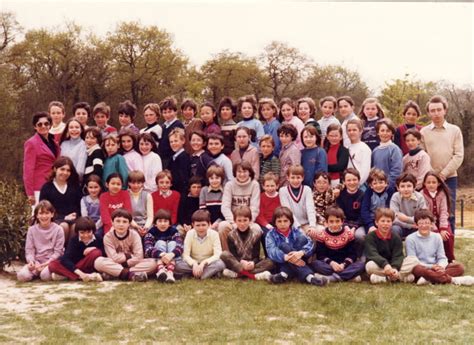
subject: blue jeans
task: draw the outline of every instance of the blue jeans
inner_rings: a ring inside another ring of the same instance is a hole
[[[325,262],[321,260],[315,260],[311,265],[312,269],[317,273],[328,276],[335,275],[337,280],[347,281],[361,274],[365,271],[365,262],[355,262],[350,265],[340,272],[335,272],[330,265]]]
[[[167,242],[162,240],[160,240],[156,242],[154,247],[158,250],[165,253],[171,253],[176,247],[176,243],[175,241],[171,241]]]
[[[450,192],[451,206],[449,221],[451,226],[452,231],[453,235],[455,232],[455,224],[456,226],[455,217],[456,201],[457,181],[457,177],[455,176],[449,178],[445,180],[445,182],[448,187]]]

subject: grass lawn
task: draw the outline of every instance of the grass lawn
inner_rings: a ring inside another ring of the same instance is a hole
[[[322,343],[326,342],[347,343],[415,343],[424,344],[433,342],[474,344],[474,287],[444,286],[422,286],[399,284],[373,286],[368,283],[340,283],[321,288],[295,283],[275,286],[264,282],[221,280],[200,281],[186,280],[169,286],[152,281],[143,284],[137,283],[106,282],[99,284],[92,284],[60,282],[42,283],[37,282],[22,284],[3,277],[0,292],[0,342],[9,343],[120,343]],[[458,239],[455,246],[458,259],[465,264],[467,273],[474,275],[474,239]]]

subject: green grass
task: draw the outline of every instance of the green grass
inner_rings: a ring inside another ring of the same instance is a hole
[[[81,284],[82,288],[65,295],[60,301],[61,305],[46,312],[34,312],[30,314],[0,313],[0,342],[11,343],[31,342],[60,344],[109,343],[321,343],[329,342],[344,343],[407,343],[424,344],[433,342],[452,343],[474,343],[474,287],[442,286],[418,287],[414,285],[399,284],[372,286],[367,283],[340,283],[321,288],[295,283],[290,283],[278,286],[260,282],[221,279],[205,281],[185,280],[172,285],[164,285],[156,282],[138,283],[113,283],[114,289],[105,292],[101,285]],[[458,259],[466,265],[467,273],[474,274],[474,240],[462,239],[457,241],[456,248]],[[30,283],[16,285],[26,292],[38,284],[47,285],[54,294],[61,291],[61,283]],[[38,303],[52,307],[59,302],[46,302],[40,299]]]

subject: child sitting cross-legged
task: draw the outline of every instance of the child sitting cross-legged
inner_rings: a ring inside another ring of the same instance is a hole
[[[377,229],[368,234],[365,240],[365,253],[367,260],[365,268],[372,284],[400,281],[410,283],[414,281],[414,276],[410,273],[418,261],[413,256],[405,257],[403,253],[403,242],[398,234],[392,233],[391,228],[396,215],[393,210],[386,208],[378,208],[375,213],[375,222]]]
[[[104,237],[104,247],[107,257],[100,257],[95,260],[94,266],[97,271],[104,273],[113,277],[117,277],[122,280],[145,281],[148,279],[148,275],[156,271],[156,263],[155,259],[144,259],[143,253],[142,240],[138,232],[130,229],[132,220],[132,216],[130,212],[124,209],[119,208],[113,212],[111,216],[113,224],[113,228]]]
[[[361,282],[360,274],[364,272],[365,263],[360,261],[356,262],[357,256],[354,231],[343,224],[344,220],[344,211],[338,207],[330,207],[326,212],[327,226],[323,232],[318,232],[316,236],[316,260],[310,264],[314,271],[323,275],[331,282],[350,281]]]
[[[307,237],[301,229],[292,226],[294,220],[291,210],[287,207],[281,206],[276,209],[274,213],[272,222],[276,226],[266,235],[266,249],[269,257],[275,264],[279,273],[272,275],[269,280],[273,283],[285,283],[289,278],[296,277],[300,282],[304,282],[318,286],[322,286],[328,284],[328,279],[314,274],[307,261],[313,253],[314,249],[314,244],[312,240]]]
[[[158,259],[157,266],[158,271],[156,275],[158,280],[162,282],[172,283],[176,282],[173,273],[175,267],[177,258],[181,257],[183,250],[183,240],[176,227],[171,225],[171,215],[170,211],[163,209],[159,209],[155,215],[153,222],[154,226],[147,233],[144,238],[144,257]]]
[[[406,240],[406,250],[408,256],[415,256],[419,261],[412,271],[417,280],[417,285],[426,285],[431,283],[465,285],[474,285],[474,276],[462,276],[464,272],[464,266],[460,263],[449,263],[445,255],[442,238],[440,234],[431,231],[434,227],[434,215],[428,210],[416,210],[414,218],[418,228],[416,232],[408,236]]]
[[[184,242],[184,249],[182,259],[177,261],[175,271],[176,275],[188,276],[191,275],[198,279],[206,279],[214,276],[221,272],[225,268],[225,264],[220,258],[222,251],[221,243],[217,232],[211,229],[210,216],[208,210],[197,210],[192,216],[192,223],[193,229],[187,232]]]
[[[229,278],[245,277],[257,280],[269,280],[271,275],[270,271],[273,267],[273,262],[269,259],[260,259],[260,247],[262,232],[250,227],[252,216],[251,209],[247,206],[239,206],[233,210],[234,219],[236,226],[228,235],[227,239],[229,251],[223,251],[221,255],[221,259],[225,264],[227,268],[223,270],[223,275]]]

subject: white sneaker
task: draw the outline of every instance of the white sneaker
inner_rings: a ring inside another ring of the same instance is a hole
[[[474,285],[474,277],[472,276],[460,276],[458,277],[452,277],[452,284],[458,285],[462,285],[469,286]]]
[[[174,275],[172,271],[168,271],[167,269],[166,274],[166,278],[165,282],[168,283],[175,283],[175,280]]]
[[[348,281],[358,283],[362,282],[362,279],[360,275],[359,275],[355,277]]]
[[[68,279],[66,277],[56,273],[52,273],[51,275],[51,279],[54,281],[63,281]]]
[[[223,270],[222,275],[225,277],[234,279],[238,277],[238,273],[237,273],[226,268],[226,269]]]
[[[409,274],[405,276],[401,277],[401,281],[404,283],[413,283],[415,279],[414,275],[410,273],[411,274]]]
[[[432,284],[429,281],[422,277],[420,277],[417,282],[417,285],[421,286],[423,285],[427,285]]]
[[[265,271],[255,274],[255,279],[257,280],[261,280],[270,281],[271,273],[268,271]]]
[[[90,281],[97,282],[102,282],[103,280],[102,276],[98,273],[96,272],[89,274],[90,278]]]
[[[376,284],[387,283],[388,281],[386,277],[384,276],[377,275],[375,274],[371,274],[370,277],[370,281],[372,284]]]

